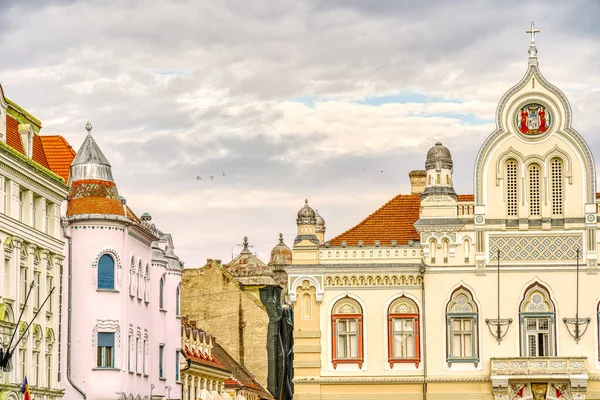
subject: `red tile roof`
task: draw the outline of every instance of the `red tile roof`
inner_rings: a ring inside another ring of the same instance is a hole
[[[25,154],[23,148],[22,143],[18,129],[18,121],[10,116],[6,116],[7,128],[7,132],[6,143],[14,149],[23,154]]]
[[[381,207],[358,224],[341,234],[328,241],[333,246],[340,246],[344,240],[348,246],[358,246],[358,241],[362,240],[365,246],[373,246],[375,241],[379,240],[381,245],[386,246],[391,245],[391,241],[395,240],[398,245],[407,245],[409,240],[420,241],[420,236],[413,226],[420,216],[420,194],[412,194],[408,195],[402,194],[395,197]],[[458,195],[458,201],[474,201],[474,195]]]
[[[31,158],[39,164],[48,169],[50,169],[44,150],[41,139],[39,135],[33,135],[32,157]]]
[[[67,181],[70,173],[70,165],[74,158],[76,153],[66,140],[61,135],[42,135],[44,136],[39,136],[47,161],[50,170],[62,177]]]

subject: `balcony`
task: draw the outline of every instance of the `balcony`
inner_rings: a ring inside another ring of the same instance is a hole
[[[506,375],[510,377],[546,376],[549,378],[556,375],[568,376],[573,375],[587,375],[586,363],[587,357],[523,357],[519,358],[491,358],[491,375]]]
[[[529,385],[535,385],[531,382],[542,382],[542,385],[550,385],[551,382],[560,383],[569,383],[572,392],[580,396],[584,396],[587,390],[588,374],[586,367],[587,357],[517,357],[513,358],[491,358],[491,373],[492,389],[495,396],[506,395],[509,391],[509,381]],[[573,398],[584,398],[574,396]]]

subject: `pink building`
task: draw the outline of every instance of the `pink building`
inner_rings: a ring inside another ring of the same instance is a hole
[[[125,204],[125,199],[120,197],[112,175],[110,164],[91,135],[91,126],[87,125],[88,134],[71,165],[69,180],[69,196],[63,211],[62,225],[67,247],[62,297],[61,362],[66,375],[62,381],[66,399],[111,399],[136,400],[157,398],[181,399],[179,356],[181,342],[181,323],[179,315],[179,298],[182,263],[175,254],[171,235],[160,232],[154,225],[149,214],[145,213],[139,219]]]

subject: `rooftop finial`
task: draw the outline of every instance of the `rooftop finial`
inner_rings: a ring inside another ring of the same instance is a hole
[[[247,236],[244,236],[243,245],[244,249],[242,250],[248,250],[248,240]]]
[[[88,134],[91,134],[92,126],[90,122],[88,121],[86,124],[85,128],[88,132]]]
[[[532,65],[537,65],[537,48],[535,42],[535,34],[539,32],[540,32],[540,30],[535,28],[535,24],[532,20],[530,29],[526,30],[526,33],[530,33],[531,35],[531,40],[529,50],[528,49],[529,55],[529,64]]]
[[[279,235],[280,244],[283,244],[283,235],[281,232]]]

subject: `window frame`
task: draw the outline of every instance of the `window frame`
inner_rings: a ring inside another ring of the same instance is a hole
[[[161,276],[159,283],[159,309],[161,310],[165,310],[164,305],[164,288],[165,284],[164,280],[164,276]]]
[[[112,291],[116,290],[116,267],[117,263],[113,255],[107,252],[102,254],[98,259],[97,266],[97,290],[102,291]],[[112,264],[112,283],[111,287],[101,287],[101,261],[106,257],[111,260]]]
[[[97,368],[115,368],[115,345],[114,347],[115,332],[98,332],[97,351]],[[100,346],[100,334],[105,334],[112,335],[112,339],[113,345],[111,346]],[[110,350],[110,362],[107,358],[107,354],[109,348]],[[111,365],[101,365],[107,363]]]
[[[564,171],[565,164],[563,159],[559,157],[552,157],[549,164],[550,172],[550,179],[551,207],[551,217],[562,217],[564,214],[564,200],[565,196]],[[556,161],[558,161],[558,165],[560,165],[560,172],[557,180],[556,177],[554,166]],[[556,197],[556,192],[560,192],[560,201],[557,202]],[[557,204],[560,208],[561,213],[555,213]]]
[[[455,363],[472,363],[476,369],[480,361],[479,344],[478,306],[471,291],[463,286],[460,286],[452,292],[451,297],[446,306],[446,361],[449,368]],[[458,319],[471,319],[471,333],[472,337],[471,342],[471,357],[457,357],[454,353],[454,333],[455,331],[453,322]],[[467,302],[471,309],[470,311],[451,311],[461,294],[467,297]]]
[[[159,374],[159,379],[165,379],[164,372],[164,353],[165,345],[163,344],[159,344],[159,358],[158,362]]]
[[[538,218],[542,217],[542,183],[543,179],[542,174],[542,167],[536,163],[532,163],[527,166],[528,200],[528,213],[529,217]]]
[[[507,218],[518,218],[519,214],[519,169],[520,165],[518,161],[514,158],[510,158],[505,161],[504,174],[505,172],[505,187],[504,194],[506,205],[506,211]],[[513,162],[515,166],[514,177],[514,182],[512,182],[512,177],[509,172],[509,167]],[[508,193],[514,188],[514,195]],[[511,186],[509,189],[509,183]]]
[[[388,336],[388,353],[387,355],[390,368],[394,368],[394,364],[401,363],[414,363],[416,368],[418,368],[420,363],[420,315],[418,306],[415,301],[405,296],[400,296],[392,301],[389,306],[387,312]],[[394,358],[394,320],[401,319],[405,320],[412,319],[413,321],[413,335],[414,357],[398,358]],[[397,300],[404,299],[402,298],[409,300],[414,306],[417,312],[399,313],[392,312],[392,308]]]
[[[335,370],[339,364],[357,364],[360,370],[364,363],[363,313],[362,307],[356,299],[347,296],[335,302],[331,315],[332,337],[332,363]],[[338,321],[343,320],[356,320],[357,324],[357,358],[342,358],[338,357],[337,347],[338,345]],[[349,299],[360,307],[360,313],[335,313],[335,309]]]
[[[530,357],[535,358],[556,356],[558,351],[556,319],[556,307],[548,289],[544,286],[536,282],[530,285],[525,291],[519,306],[519,343],[520,341],[519,349],[521,357]],[[550,354],[542,356],[528,356],[529,352],[529,347],[527,339],[527,331],[526,320],[529,318],[549,318],[549,347]],[[527,305],[532,302],[536,292],[543,296],[542,302],[546,301],[547,305],[546,310],[539,309],[532,311],[527,309]]]

